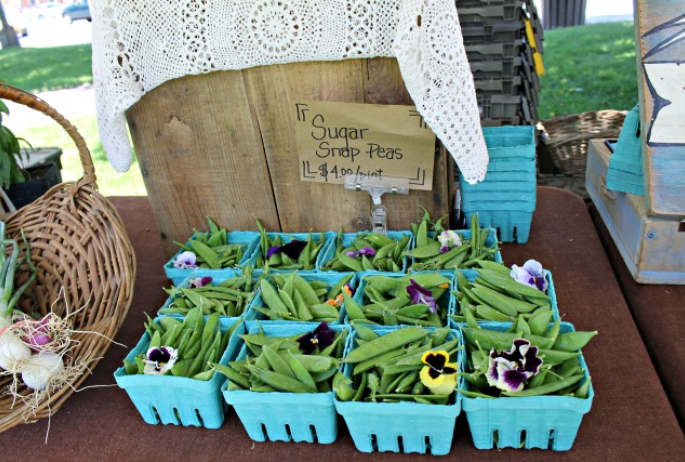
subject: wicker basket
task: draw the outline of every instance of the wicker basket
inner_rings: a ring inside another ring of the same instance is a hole
[[[573,115],[558,117],[541,122],[543,128],[541,134],[542,146],[547,152],[557,168],[564,174],[584,173],[586,169],[587,152],[589,140],[597,138],[617,138],[620,132],[626,115],[626,111],[609,110],[591,111]]]
[[[84,140],[71,123],[38,97],[0,83],[0,97],[30,107],[54,119],[70,136],[77,146],[84,171],[83,177],[77,182],[67,182],[54,186],[40,198],[11,215],[6,221],[7,238],[20,241],[22,229],[29,242],[31,257],[37,271],[36,283],[29,289],[20,302],[21,308],[39,310],[44,315],[51,310],[60,316],[79,310],[72,318],[73,329],[84,333],[74,334],[73,338],[79,342],[65,359],[66,365],[86,364],[91,371],[105,353],[127,314],[132,298],[136,269],[134,252],[117,210],[98,191],[91,156]],[[18,424],[46,417],[55,413],[87,376],[84,372],[69,383],[40,400],[35,412],[28,410],[19,399],[15,403],[9,394],[0,394],[0,433]],[[0,377],[0,389],[5,390],[10,382],[10,377]],[[28,274],[19,270],[16,275],[18,284],[27,279]],[[23,385],[18,391],[24,396],[31,391]]]

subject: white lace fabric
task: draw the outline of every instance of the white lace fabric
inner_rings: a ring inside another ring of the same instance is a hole
[[[93,22],[93,71],[99,132],[107,156],[117,172],[127,171],[131,164],[131,150],[124,113],[147,92],[171,79],[221,70],[238,70],[257,66],[310,61],[334,61],[353,58],[396,57],[406,86],[420,114],[454,158],[467,181],[473,183],[484,178],[489,160],[481,129],[473,79],[466,56],[454,0],[99,0],[91,3]]]

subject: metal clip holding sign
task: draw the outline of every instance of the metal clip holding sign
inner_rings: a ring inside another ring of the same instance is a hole
[[[347,176],[345,182],[345,189],[351,190],[366,191],[370,194],[373,202],[370,219],[372,232],[387,235],[387,211],[386,207],[382,205],[381,198],[384,193],[399,194],[405,195],[409,193],[409,178],[401,178],[387,177],[383,179],[373,178],[368,178],[358,182],[354,176]]]

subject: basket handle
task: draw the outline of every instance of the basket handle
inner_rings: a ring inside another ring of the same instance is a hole
[[[78,150],[84,173],[83,177],[76,183],[76,188],[87,185],[91,185],[95,189],[97,189],[96,177],[91,155],[85,141],[76,128],[63,116],[43,100],[32,94],[0,82],[0,98],[8,100],[23,105],[41,112],[54,120],[64,129],[74,142]]]

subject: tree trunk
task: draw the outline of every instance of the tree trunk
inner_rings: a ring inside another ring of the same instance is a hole
[[[20,47],[19,40],[13,28],[9,25],[7,21],[2,3],[0,3],[0,22],[2,29],[0,32],[0,44],[2,47],[4,49],[12,47]]]

